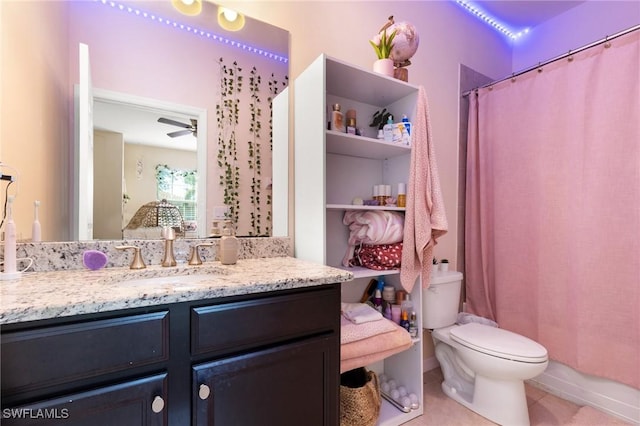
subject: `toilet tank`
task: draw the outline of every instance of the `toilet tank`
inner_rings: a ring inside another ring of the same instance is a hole
[[[422,308],[423,328],[430,329],[435,329],[455,324],[459,310],[461,286],[463,276],[462,272],[452,271],[433,273],[430,279],[430,286],[422,292],[423,301]]]

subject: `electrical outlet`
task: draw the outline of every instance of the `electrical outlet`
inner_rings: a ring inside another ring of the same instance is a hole
[[[224,205],[225,206],[214,206],[213,211],[213,219],[216,220],[221,220],[225,219],[229,209],[228,206]]]

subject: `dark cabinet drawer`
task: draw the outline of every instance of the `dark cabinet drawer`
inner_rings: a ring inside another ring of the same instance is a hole
[[[2,395],[5,396],[61,384],[168,360],[169,356],[169,315],[167,311],[117,318],[82,322],[74,324],[48,327],[30,330],[3,333],[1,345],[2,369]]]
[[[0,414],[3,425],[25,426],[29,425],[66,426],[130,426],[160,426],[167,425],[167,374],[157,375],[58,398],[13,408],[4,408]]]
[[[193,371],[193,425],[200,426],[258,425],[299,426],[333,426],[338,424],[339,376],[337,371],[339,363],[338,335],[332,335],[287,344],[194,366]]]
[[[255,300],[193,308],[191,312],[191,346],[192,354],[213,353],[222,353],[232,350],[241,350],[266,344],[275,343],[289,339],[326,332],[338,332],[339,328],[340,291],[331,289],[325,289],[294,294],[270,297]]]

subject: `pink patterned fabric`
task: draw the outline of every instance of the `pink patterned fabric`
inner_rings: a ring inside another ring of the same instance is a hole
[[[573,61],[559,60],[544,66],[543,72],[530,72],[518,77],[515,82],[505,81],[470,97],[467,169],[465,268],[467,307],[472,313],[496,320],[501,327],[530,337],[546,347],[551,358],[585,373],[612,379],[640,389],[640,119],[640,30],[610,41],[610,47],[599,45],[573,55]]]
[[[403,242],[392,244],[368,245],[364,244],[360,246],[356,247],[353,262],[351,262],[352,266],[361,266],[375,270],[386,270],[399,269],[401,265]]]
[[[423,276],[422,284],[425,288],[429,286],[429,277],[432,266],[433,250],[438,238],[447,232],[448,226],[440,185],[428,109],[428,101],[424,87],[420,86],[418,97],[416,116],[412,124],[412,135],[413,143],[407,197],[403,245],[402,267],[400,276],[402,286],[407,292],[411,292],[419,275]]]

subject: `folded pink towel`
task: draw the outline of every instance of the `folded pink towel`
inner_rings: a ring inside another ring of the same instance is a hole
[[[382,352],[399,347],[404,347],[413,343],[407,330],[392,322],[394,330],[386,333],[380,334],[364,339],[341,345],[341,359],[355,358],[378,352]]]
[[[358,357],[346,359],[341,359],[340,372],[341,373],[357,368],[364,367],[387,358],[410,348],[411,344],[410,343],[400,346],[384,351],[372,353]]]
[[[412,341],[408,332],[403,328],[394,323],[390,322],[395,330],[393,331],[380,334],[364,339],[341,345],[341,364],[340,369],[341,373],[356,368],[366,366],[408,349],[413,345]]]
[[[340,332],[341,344],[351,343],[352,342],[365,339],[382,333],[393,331],[396,329],[391,321],[385,318],[375,321],[366,322],[361,324],[355,324],[343,316],[341,316],[341,330]]]

